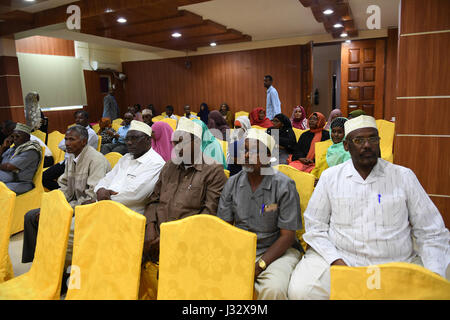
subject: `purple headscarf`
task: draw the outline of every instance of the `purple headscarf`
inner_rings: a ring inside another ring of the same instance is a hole
[[[163,121],[158,121],[153,124],[152,129],[152,138],[153,136],[152,144],[152,148],[166,161],[171,160],[171,152],[173,148],[172,142],[171,137],[172,139],[173,130],[171,126],[167,123]]]

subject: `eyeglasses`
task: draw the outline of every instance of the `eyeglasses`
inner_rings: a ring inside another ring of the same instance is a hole
[[[379,144],[380,140],[380,137],[376,136],[377,137],[371,137],[365,138],[359,137],[351,139],[354,144],[360,146],[364,145],[366,141],[370,143],[369,144],[375,145]]]
[[[145,136],[141,135],[143,136],[129,136],[127,135],[125,139],[124,138],[125,142],[134,142],[139,140]]]

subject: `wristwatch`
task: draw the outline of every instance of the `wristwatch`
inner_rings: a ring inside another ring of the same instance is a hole
[[[258,261],[258,266],[263,270],[265,270],[267,266],[265,261],[264,260],[260,258]]]

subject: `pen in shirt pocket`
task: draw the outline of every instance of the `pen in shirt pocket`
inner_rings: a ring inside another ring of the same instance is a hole
[[[381,194],[378,194],[378,201],[380,205],[381,202]]]
[[[263,202],[260,214],[263,215],[265,207],[265,205]]]

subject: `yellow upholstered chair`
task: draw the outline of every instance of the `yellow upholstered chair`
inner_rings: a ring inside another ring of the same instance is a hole
[[[121,124],[123,121],[123,119],[122,118],[118,118],[114,120],[113,119],[112,124],[119,124],[117,125],[121,126]]]
[[[268,129],[257,125],[252,125],[251,127],[255,129],[266,130]]]
[[[169,118],[164,118],[161,120],[160,121],[168,123],[172,128],[174,132],[176,130],[177,122],[177,120]]]
[[[297,191],[299,195],[300,199],[301,214],[302,224],[302,229],[296,231],[296,235],[305,251],[306,251],[307,247],[306,243],[302,237],[305,232],[305,224],[303,215],[308,205],[309,200],[312,195],[314,188],[315,176],[311,174],[303,172],[292,167],[288,165],[279,165],[274,167],[290,178],[295,181]]]
[[[11,228],[11,235],[19,232],[24,230],[24,216],[28,211],[33,209],[40,208],[41,204],[42,194],[44,193],[44,189],[42,183],[43,167],[45,152],[45,147],[41,147],[42,150],[41,159],[36,172],[33,179],[33,183],[35,187],[29,191],[16,197],[16,202],[13,217]]]
[[[226,169],[224,169],[224,172],[227,178],[227,180],[230,176],[230,171]]]
[[[72,267],[66,299],[77,300],[93,299],[122,300],[132,300],[138,298],[139,285],[146,219],[142,214],[137,213],[121,204],[110,200],[107,200],[88,205],[75,207],[75,224],[72,266],[77,266],[76,270]]]
[[[98,140],[97,151],[100,152],[102,143],[102,136],[100,135],[98,135]]]
[[[307,131],[308,130],[303,130],[296,128],[292,127],[292,128],[294,132],[296,137],[296,138],[297,143],[300,137],[303,132]]]
[[[36,130],[31,133],[31,134],[43,141],[45,144],[46,133],[39,130]]]
[[[118,132],[118,131],[121,126],[121,125],[117,123],[113,123],[111,127],[117,132]]]
[[[67,128],[68,128],[72,127],[76,125],[76,123],[74,123],[67,126]]]
[[[47,145],[51,151],[52,152],[55,164],[64,160],[64,158],[65,152],[61,150],[58,146],[61,141],[65,138],[65,135],[57,131],[54,131],[48,135],[48,140]]]
[[[328,164],[326,158],[328,148],[333,144],[332,140],[328,138],[328,140],[317,142],[315,144],[315,167],[311,172],[316,178],[320,178],[322,172],[328,168]]]
[[[38,234],[35,255],[31,268],[28,272],[10,280],[0,285],[0,300],[6,299],[41,300],[60,299],[61,282],[65,260],[73,210],[67,202],[63,193],[59,190],[55,190],[42,195],[42,205],[40,213]]]
[[[330,271],[331,281],[331,290],[330,299],[337,300],[450,300],[450,282],[444,278],[419,265],[400,262],[363,267],[332,266]]]
[[[0,227],[0,283],[8,280],[14,277],[13,269],[10,258],[8,253],[10,233],[10,229],[12,221],[13,214],[16,197],[16,194],[7,187],[4,183],[0,182],[0,222],[1,220]]]
[[[245,116],[248,117],[249,115],[249,113],[244,111],[239,111],[235,113],[235,119],[236,119],[241,116]]]
[[[120,159],[122,156],[123,155],[117,152],[110,152],[106,154],[105,157],[109,162],[111,166],[111,168],[115,168],[114,167]]]
[[[98,133],[100,129],[100,127],[98,123],[96,125],[95,123],[92,127],[92,129],[96,132],[94,133]]]
[[[160,115],[158,116],[156,116],[152,118],[153,123],[154,122],[160,121],[165,118],[163,117],[165,116]]]
[[[227,156],[228,142],[226,141],[222,141],[224,140],[217,139],[217,140],[221,145],[223,153],[225,157]]]
[[[175,299],[180,300],[251,300],[253,296],[254,277],[256,246],[256,234],[245,231],[235,227],[215,216],[204,214],[200,214],[176,221],[161,224],[158,296],[159,300]]]
[[[393,163],[393,149],[395,130],[395,123],[382,119],[378,119],[376,122],[381,140],[380,141],[380,146],[382,160],[383,159]]]

